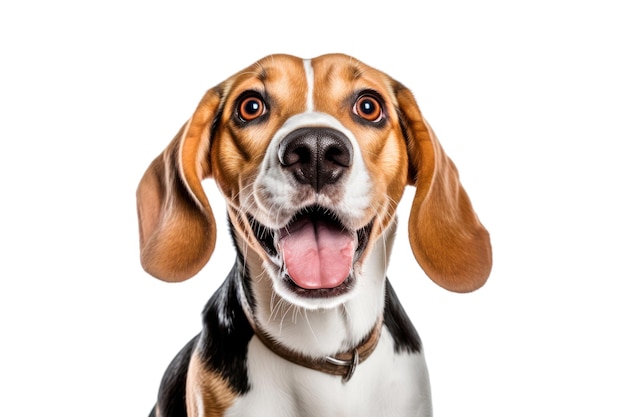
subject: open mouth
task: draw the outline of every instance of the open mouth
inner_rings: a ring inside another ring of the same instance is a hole
[[[277,230],[266,227],[248,215],[248,219],[260,244],[279,269],[288,288],[299,295],[309,297],[330,297],[345,293],[352,288],[354,279],[352,272],[355,264],[359,259],[368,243],[373,221],[361,229],[352,230],[344,226],[332,211],[319,206],[311,206],[299,211],[289,222],[286,227]]]

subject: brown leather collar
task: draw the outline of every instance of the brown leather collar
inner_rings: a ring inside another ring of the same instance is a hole
[[[356,347],[349,351],[337,353],[333,356],[319,357],[317,358],[304,355],[294,351],[281,344],[274,338],[259,327],[249,302],[245,294],[241,281],[239,284],[240,304],[247,319],[255,334],[262,342],[266,347],[279,356],[295,364],[332,375],[341,376],[344,383],[350,380],[356,370],[357,366],[365,361],[374,351],[379,341],[381,335],[383,323],[383,317],[381,316],[371,330]]]
[[[377,321],[373,328],[355,348],[349,351],[338,353],[332,356],[321,357],[319,358],[311,357],[295,352],[281,344],[272,337],[258,327],[255,322],[251,323],[255,333],[267,348],[279,356],[295,364],[332,375],[342,376],[342,380],[344,383],[350,380],[356,370],[357,366],[362,363],[372,354],[376,347],[380,338],[382,327],[382,318]]]

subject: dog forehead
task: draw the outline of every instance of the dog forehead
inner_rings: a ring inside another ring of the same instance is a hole
[[[311,59],[311,65],[316,74],[316,82],[340,82],[347,83],[359,78],[363,72],[369,68],[357,59],[347,55],[339,54],[327,54]]]
[[[331,105],[328,101],[343,99],[361,90],[371,89],[391,100],[393,105],[396,105],[392,92],[393,80],[384,73],[363,63],[355,58],[341,54],[328,54],[312,59],[311,64],[314,81],[314,96],[316,105],[320,108]]]
[[[383,72],[373,68],[350,56],[342,54],[325,54],[312,59],[305,59],[285,54],[276,54],[264,57],[229,79],[225,84],[226,88],[232,96],[246,90],[261,90],[271,94],[272,98],[284,102],[280,103],[294,108],[337,110],[337,104],[360,90],[372,89],[391,100],[391,105],[396,105],[393,93],[393,80]]]

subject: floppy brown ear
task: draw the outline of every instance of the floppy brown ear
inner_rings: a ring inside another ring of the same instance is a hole
[[[465,191],[460,182],[458,172],[453,162],[447,157],[428,123],[424,120],[412,94],[405,87],[399,87],[397,93],[399,108],[403,119],[409,158],[409,183],[417,186],[409,220],[409,238],[415,257],[428,276],[436,283],[446,289],[457,292],[469,292],[481,287],[486,281],[492,267],[492,255],[489,234],[480,222]]]
[[[151,164],[141,180],[137,190],[137,200],[140,235],[140,252],[142,265],[147,272],[160,279],[167,281],[183,281],[194,275],[208,262],[215,245],[216,230],[214,217],[209,202],[201,184],[201,180],[212,174],[208,155],[211,124],[218,110],[220,97],[216,90],[210,90],[203,98],[191,118],[181,129],[169,145]]]

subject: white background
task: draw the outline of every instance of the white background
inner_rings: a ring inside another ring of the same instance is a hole
[[[134,191],[143,172],[191,114],[204,91],[263,56],[280,51],[310,58],[328,52],[346,52],[388,73],[410,87],[459,171],[476,209],[492,236],[494,268],[488,285],[473,294],[450,294],[428,280],[411,256],[405,231],[410,188],[400,212],[402,223],[389,275],[425,343],[437,416],[626,416],[625,265],[624,142],[626,138],[626,16],[618,1],[401,1],[229,2],[144,2],[132,0],[100,2],[58,1],[3,1],[0,15],[0,416],[143,416],[152,408],[162,371],[182,345],[199,330],[200,309],[229,270],[234,257],[223,216],[223,204],[210,180],[206,183],[219,223],[218,251],[202,273],[183,284],[165,284],[150,277],[140,268]]]

